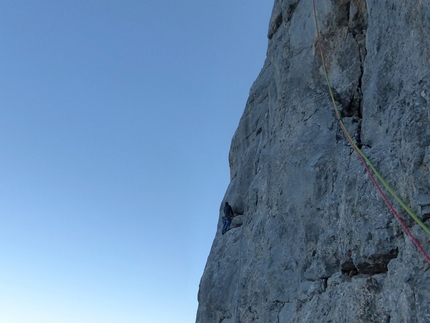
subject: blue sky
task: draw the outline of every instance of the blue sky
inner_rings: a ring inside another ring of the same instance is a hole
[[[198,285],[215,234],[219,207],[229,181],[228,154],[231,139],[240,119],[251,86],[263,65],[267,44],[267,29],[273,2],[260,0],[214,1],[80,1],[12,1],[4,0],[0,5],[0,173],[0,322],[27,323],[194,322],[196,313]]]

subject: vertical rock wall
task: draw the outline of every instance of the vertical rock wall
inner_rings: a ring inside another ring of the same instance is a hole
[[[265,322],[269,323],[328,322],[430,322],[430,266],[403,231],[378,194],[358,158],[351,150],[339,129],[327,89],[318,48],[311,0],[276,0],[269,25],[267,58],[260,74],[253,85],[241,120],[232,140],[229,158],[232,179],[224,197],[240,215],[234,218],[231,228],[225,235],[221,235],[219,225],[200,285],[197,323]],[[360,132],[363,151],[400,196],[429,227],[430,225],[430,3],[426,0],[316,0],[321,39],[330,78],[343,120],[351,134]],[[392,200],[394,205],[426,251],[430,254],[430,237]]]

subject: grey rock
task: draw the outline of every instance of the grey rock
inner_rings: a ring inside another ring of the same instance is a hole
[[[269,24],[267,57],[261,72],[252,86],[244,111],[231,143],[229,158],[231,180],[225,196],[239,216],[234,218],[230,230],[222,236],[220,221],[201,281],[198,298],[197,323],[257,322],[280,323],[323,322],[388,322],[430,322],[430,267],[388,209],[366,173],[360,160],[351,150],[339,128],[325,81],[314,22],[312,2],[300,0],[276,0]],[[426,1],[350,0],[317,0],[317,9],[323,50],[335,99],[340,108],[343,122],[352,135],[359,132],[363,151],[397,193],[423,221],[430,222],[430,36],[430,3]],[[408,216],[394,199],[389,199],[425,250],[430,254],[430,236]]]

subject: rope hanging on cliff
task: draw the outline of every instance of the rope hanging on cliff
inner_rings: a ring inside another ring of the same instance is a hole
[[[320,32],[318,26],[315,0],[312,0],[313,4],[314,17],[317,35],[317,40],[322,62],[322,65],[328,88],[330,94],[337,120],[347,140],[362,162],[368,174],[384,201],[400,224],[418,249],[430,264],[430,258],[417,240],[412,234],[386,197],[369,168],[370,167],[375,175],[389,192],[415,221],[430,235],[430,230],[415,214],[401,199],[379,173],[367,157],[355,143],[347,130],[341,118],[333,93],[325,63],[321,42]]]

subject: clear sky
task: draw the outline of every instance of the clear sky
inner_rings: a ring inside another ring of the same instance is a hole
[[[229,181],[228,154],[230,142],[244,108],[250,88],[263,65],[267,44],[267,30],[273,1],[262,0],[172,1],[140,0],[106,1],[96,0],[2,0],[0,6],[0,323],[67,323],[156,322],[189,323],[195,320],[198,286],[216,230],[219,207]]]

